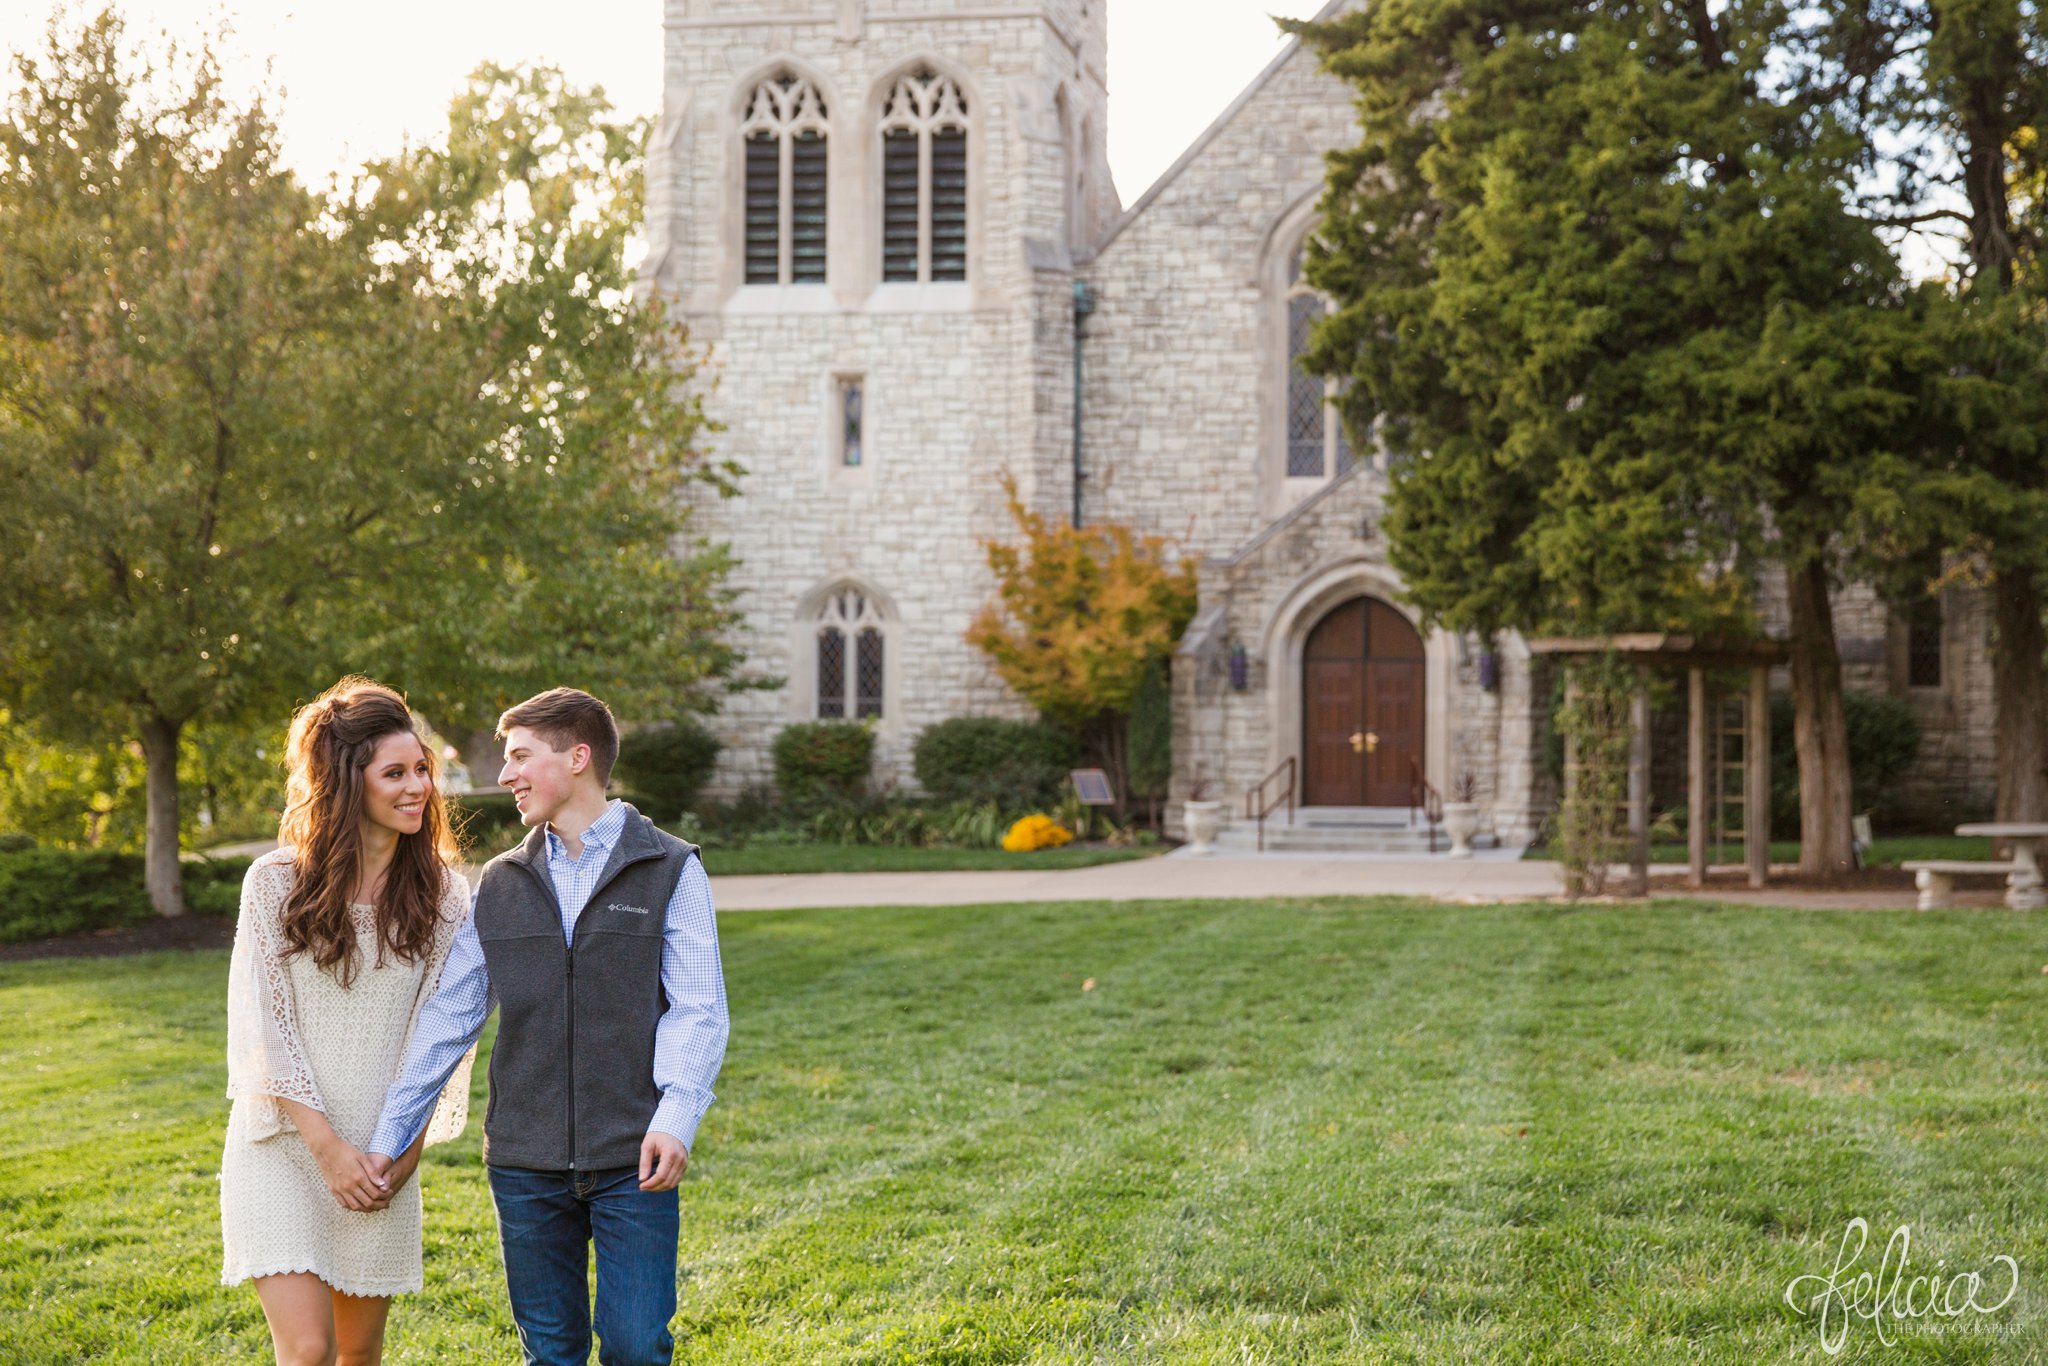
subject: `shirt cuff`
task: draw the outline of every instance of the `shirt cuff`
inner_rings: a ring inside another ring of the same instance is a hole
[[[396,1124],[387,1122],[379,1125],[373,1134],[371,1142],[366,1152],[377,1153],[395,1159],[409,1147],[411,1140],[403,1137],[402,1132]]]
[[[687,1151],[692,1147],[697,1129],[715,1098],[712,1093],[684,1087],[672,1087],[666,1091],[649,1125],[650,1131],[659,1131],[677,1139]]]

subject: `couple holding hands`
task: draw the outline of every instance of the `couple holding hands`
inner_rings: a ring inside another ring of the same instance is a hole
[[[529,1366],[587,1363],[594,1325],[605,1366],[670,1362],[679,1220],[677,1189],[725,1051],[728,1018],[709,883],[696,849],[604,793],[619,739],[609,708],[581,690],[553,688],[502,714],[503,784],[514,792],[528,838],[486,865],[473,895],[461,875],[432,755],[399,693],[350,677],[296,713],[289,733],[287,802],[278,850],[255,861],[245,881],[229,977],[228,1094],[232,1099],[221,1174],[225,1285],[254,1281],[281,1366],[358,1366],[379,1361],[391,1295],[422,1289],[420,1150],[463,1130],[473,1049],[492,1007],[500,1009],[483,1143],[512,1313]],[[594,1316],[586,1277],[594,1243],[597,1278]]]

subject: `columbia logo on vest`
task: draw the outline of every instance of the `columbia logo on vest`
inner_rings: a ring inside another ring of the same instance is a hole
[[[645,908],[615,902],[608,904],[606,910],[622,912],[639,915],[648,915],[652,912]]]

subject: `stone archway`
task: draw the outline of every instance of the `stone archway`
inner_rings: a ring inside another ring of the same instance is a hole
[[[1421,635],[1398,610],[1376,598],[1358,594],[1327,610],[1305,636],[1301,669],[1302,798],[1304,805],[1398,807],[1409,803],[1413,776],[1425,767],[1426,656]]]

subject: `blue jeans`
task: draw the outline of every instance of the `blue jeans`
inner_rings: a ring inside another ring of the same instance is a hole
[[[679,1227],[678,1193],[640,1191],[637,1168],[590,1171],[538,1171],[492,1166],[487,1169],[498,1218],[510,1302],[526,1366],[587,1366],[593,1325],[588,1285],[589,1245],[595,1242],[597,1276],[595,1322],[601,1366],[668,1366],[674,1346],[668,1326],[676,1307],[675,1277]]]

